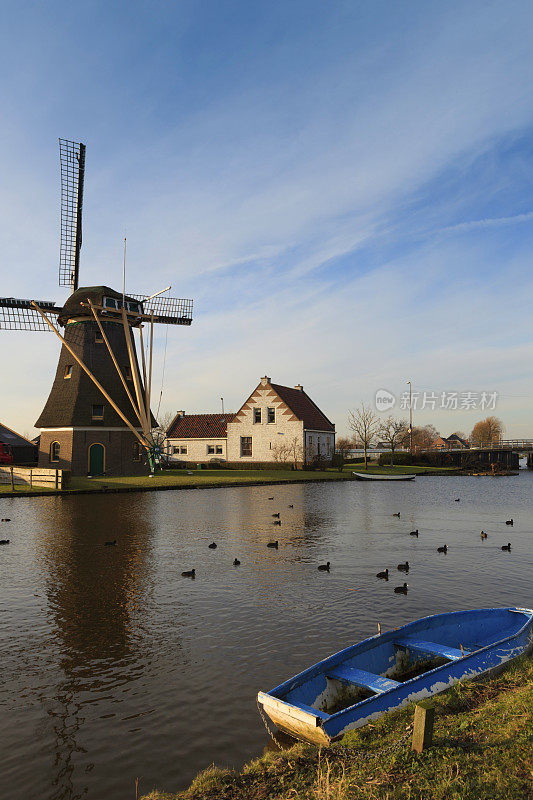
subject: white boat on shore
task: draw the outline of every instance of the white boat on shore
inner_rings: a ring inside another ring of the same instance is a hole
[[[352,472],[352,474],[356,480],[371,481],[407,481],[414,480],[416,476],[415,474],[398,474],[394,475],[380,474],[376,474]]]

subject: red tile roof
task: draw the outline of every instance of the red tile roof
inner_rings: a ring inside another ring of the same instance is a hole
[[[227,423],[231,421],[235,415],[233,413],[201,414],[177,415],[169,427],[166,435],[170,438],[225,438],[227,434]]]
[[[271,383],[272,388],[286,404],[297,418],[304,422],[304,428],[308,430],[335,432],[335,426],[323,413],[305,392],[305,391]]]

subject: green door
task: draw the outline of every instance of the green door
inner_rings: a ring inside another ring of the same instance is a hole
[[[104,474],[104,445],[97,443],[91,445],[89,451],[89,475],[96,476]]]

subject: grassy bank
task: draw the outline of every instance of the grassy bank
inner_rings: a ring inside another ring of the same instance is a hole
[[[199,775],[187,790],[176,794],[154,791],[145,796],[144,800],[353,800],[502,800],[520,800],[533,797],[533,730],[532,719],[533,697],[533,662],[523,657],[502,674],[488,681],[464,682],[435,698],[436,713],[433,746],[419,756],[410,750],[410,727],[413,717],[413,707],[409,707],[347,736],[328,750],[302,744],[281,752],[269,752],[246,766],[239,772],[211,767]]]
[[[330,469],[323,471],[309,471],[285,469],[269,470],[192,469],[166,470],[158,473],[152,478],[148,476],[108,476],[101,478],[72,477],[69,489],[60,493],[111,490],[144,490],[180,488],[197,488],[251,484],[255,485],[283,482],[296,483],[314,481],[329,481],[350,480],[352,471],[364,471],[363,465],[348,465],[341,471]],[[457,474],[458,470],[447,468],[411,467],[382,467],[369,465],[367,472],[371,474],[401,474],[405,473],[430,474]],[[54,490],[37,487],[33,488],[17,486],[14,494],[29,494],[58,493]],[[10,484],[0,485],[0,495],[11,495]]]

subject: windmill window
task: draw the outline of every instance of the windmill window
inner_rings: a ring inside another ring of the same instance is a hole
[[[208,455],[215,454],[215,447],[212,445],[207,445],[207,453]]]
[[[64,379],[70,379],[72,375],[73,365],[65,365]]]
[[[275,408],[268,408],[267,411],[267,423],[275,423]]]
[[[60,442],[55,441],[50,444],[50,463],[55,463],[59,462],[60,448]]]
[[[104,342],[104,340],[100,332],[99,332],[95,334],[95,343],[99,344],[103,344]]]
[[[252,457],[252,437],[241,437],[240,442],[241,440],[241,457]]]
[[[92,404],[92,420],[103,420],[104,416],[104,404]]]
[[[104,307],[109,308],[116,309],[117,307],[117,303],[115,299],[106,297],[105,299],[104,297]]]
[[[140,312],[139,304],[135,302],[130,302],[126,304],[128,308],[131,312],[137,313],[141,313]]]
[[[131,381],[132,380],[132,376],[131,367],[129,366],[125,366],[123,372],[124,372],[124,376],[127,381]]]
[[[132,455],[133,461],[139,462],[141,461],[142,453],[140,443],[134,440],[133,445],[133,451]]]
[[[261,408],[254,408],[253,413],[253,420],[254,424],[259,423],[261,423],[262,419],[262,413]]]

